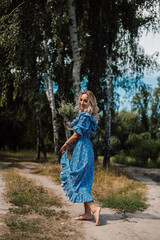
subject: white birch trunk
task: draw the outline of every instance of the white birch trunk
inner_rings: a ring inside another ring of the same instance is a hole
[[[52,118],[53,136],[54,148],[56,162],[58,159],[58,132],[56,124],[56,115],[55,98],[53,92],[53,84],[51,75],[49,67],[48,58],[48,52],[47,45],[45,37],[45,31],[44,34],[44,38],[43,43],[45,58],[45,74],[44,79],[45,85],[45,89],[48,101],[49,101],[50,105],[51,112]]]
[[[104,157],[103,166],[106,167],[106,165],[110,166],[110,146],[111,128],[111,56],[108,56],[107,54],[106,71],[106,77],[107,95],[107,102],[105,115],[106,117],[106,127],[105,131],[106,133],[105,146],[105,150]]]
[[[74,100],[76,104],[77,104],[80,93],[80,53],[78,43],[78,37],[76,20],[75,7],[75,5],[74,0],[68,0],[68,6],[69,24],[69,29],[71,42],[73,58],[73,63],[72,76],[73,80],[74,96]]]

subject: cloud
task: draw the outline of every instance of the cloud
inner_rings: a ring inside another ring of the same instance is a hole
[[[160,64],[160,34],[156,33],[156,34],[151,33],[153,32],[149,32],[147,35],[145,31],[142,35],[141,39],[140,37],[140,43],[139,41],[140,47],[141,45],[144,49],[146,54],[151,55],[156,52],[158,51],[159,53],[158,61]]]

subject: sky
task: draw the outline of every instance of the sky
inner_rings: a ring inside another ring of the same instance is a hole
[[[144,32],[141,38],[139,43],[144,49],[146,54],[151,55],[155,53],[155,52],[159,52],[159,55],[157,59],[157,60],[160,65],[160,34],[158,34],[148,33],[147,36],[145,32]],[[119,111],[123,109],[130,111],[131,107],[130,103],[132,98],[133,97],[128,98],[124,97],[126,96],[123,89],[119,89],[119,92],[121,96],[120,99],[121,103],[120,106]],[[143,78],[144,83],[148,84],[153,88],[157,87],[157,77],[159,77],[160,75],[160,70],[159,72],[157,71],[152,74],[147,76],[147,75]]]

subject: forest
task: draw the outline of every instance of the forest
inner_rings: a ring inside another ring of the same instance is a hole
[[[93,91],[96,97],[100,115],[99,128],[92,141],[95,153],[95,159],[99,156],[104,156],[103,161],[104,168],[110,164],[110,160],[120,163],[130,163],[140,166],[160,167],[160,77],[157,78],[157,87],[153,89],[143,82],[144,75],[159,71],[160,67],[157,61],[158,52],[149,57],[139,44],[139,40],[144,30],[155,33],[160,31],[159,0],[84,0],[80,1],[76,0],[37,0],[33,1],[27,0],[1,0],[0,5],[0,136],[0,150],[11,150],[18,151],[24,149],[36,150],[37,154],[35,158],[40,159],[41,150],[44,156],[44,161],[47,161],[47,153],[54,152],[54,160],[58,162],[60,155],[59,150],[70,133],[66,128],[65,121],[72,120],[76,113],[75,108],[80,93],[87,89]],[[118,91],[119,87],[123,88],[127,94],[137,90],[131,101],[131,111],[119,110],[120,98]]]

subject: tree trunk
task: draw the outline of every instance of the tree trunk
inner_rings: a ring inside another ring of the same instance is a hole
[[[71,136],[71,131],[67,128],[66,123],[66,121],[68,120],[64,119],[63,124],[64,124],[65,132],[66,140],[68,140]]]
[[[49,67],[48,56],[48,52],[47,45],[45,37],[45,31],[43,32],[44,38],[43,43],[45,59],[44,64],[45,62],[45,74],[44,79],[45,85],[45,89],[48,100],[50,104],[51,113],[52,117],[53,137],[54,149],[55,157],[55,161],[58,162],[58,148],[59,150],[58,143],[58,133],[56,119],[56,115],[55,98],[53,92],[53,84],[51,75]]]
[[[73,58],[73,63],[72,76],[73,80],[74,96],[74,100],[76,104],[78,103],[78,99],[80,94],[80,53],[78,43],[78,38],[76,21],[75,6],[75,1],[73,0],[68,0],[68,6],[69,24],[69,29],[71,42]]]
[[[44,143],[43,133],[41,120],[40,111],[38,114],[39,127],[40,131],[40,137],[41,147],[43,154],[44,158],[44,162],[45,162],[49,161],[47,160],[46,151]]]
[[[106,70],[106,76],[107,94],[107,102],[105,114],[106,120],[106,126],[105,133],[106,131],[105,147],[104,158],[103,165],[104,167],[109,166],[110,166],[110,145],[111,127],[111,56],[109,56],[107,57]]]
[[[40,160],[40,152],[42,147],[42,150],[44,158],[44,162],[45,162],[49,161],[47,160],[46,151],[44,143],[43,135],[42,126],[40,112],[38,112],[37,117],[37,155],[36,159],[39,160]]]
[[[36,159],[39,160],[40,160],[40,129],[38,117],[36,118],[37,132],[37,152]]]

